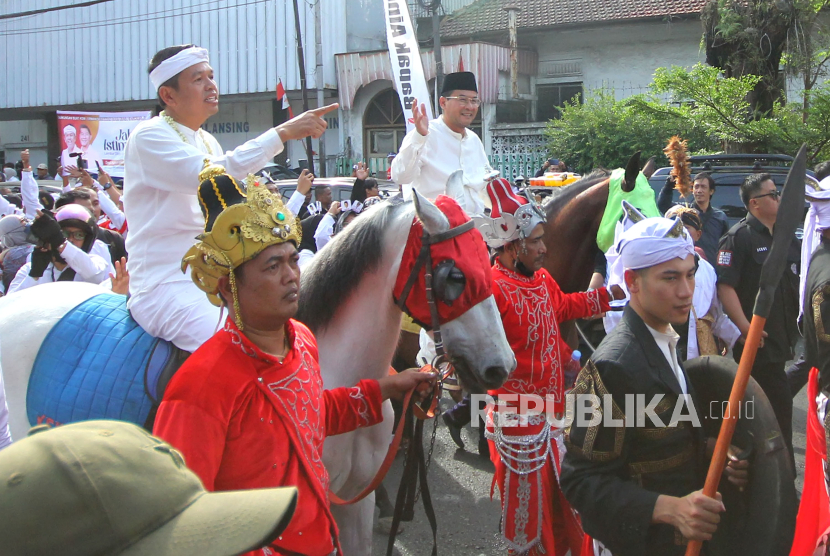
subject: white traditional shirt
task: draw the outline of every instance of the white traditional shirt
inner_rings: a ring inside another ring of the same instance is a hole
[[[67,263],[67,267],[61,271],[57,270],[52,263],[48,265],[40,279],[29,276],[31,265],[31,259],[19,269],[9,288],[9,294],[38,285],[57,281],[63,273],[70,268],[74,269],[76,274],[73,280],[97,284],[101,284],[109,279],[109,275],[115,272],[110,259],[104,258],[93,252],[88,254],[67,241],[61,256]],[[101,241],[96,239],[96,243]]]
[[[688,394],[688,390],[684,372],[680,366],[677,355],[677,344],[680,338],[670,325],[667,332],[660,332],[646,324],[648,329],[654,338],[659,348],[665,357],[677,379],[683,394]]]
[[[458,170],[463,170],[465,194],[463,199],[456,199],[468,214],[483,214],[484,205],[480,195],[486,186],[485,175],[493,172],[480,139],[472,130],[466,129],[463,135],[453,131],[443,122],[443,115],[429,122],[429,133],[424,137],[415,128],[407,134],[392,164],[392,180],[402,185],[405,198],[410,198],[412,187],[431,201],[446,191],[446,184],[451,174]]]
[[[271,129],[231,151],[224,152],[215,138],[203,130],[198,132],[180,124],[176,125],[187,142],[160,116],[139,124],[129,137],[125,151],[125,191],[122,198],[129,229],[126,245],[129,254],[128,269],[130,273],[130,302],[134,302],[137,295],[148,292],[161,283],[186,282],[192,286],[190,274],[181,272],[181,260],[189,248],[193,246],[196,236],[204,232],[204,219],[197,198],[199,183],[198,176],[207,159],[225,168],[228,173],[238,179],[243,179],[250,173],[258,171],[284,148],[276,129]],[[296,214],[305,198],[296,190],[286,207]]]

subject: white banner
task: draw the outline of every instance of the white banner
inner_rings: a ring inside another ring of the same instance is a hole
[[[80,154],[90,173],[97,174],[99,165],[113,177],[124,178],[124,151],[128,137],[138,123],[151,117],[150,111],[126,112],[81,112],[57,111],[58,127],[61,146],[61,165],[65,168],[69,166],[78,166],[78,157],[71,154]]]
[[[414,128],[412,109],[413,100],[425,105],[427,118],[433,119],[430,95],[424,73],[417,38],[414,32],[406,0],[384,0],[388,44],[395,85],[401,102],[408,132]]]

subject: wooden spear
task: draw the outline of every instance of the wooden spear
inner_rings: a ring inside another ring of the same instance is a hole
[[[776,289],[787,263],[787,255],[797,227],[803,221],[806,166],[806,145],[802,145],[789,172],[783,189],[774,229],[772,247],[762,267],[759,288],[754,307],[752,318],[733,386],[706,479],[703,494],[714,499],[726,463],[727,454],[737,422],[740,404],[743,398],[759,346],[763,330],[772,305]],[[686,556],[698,556],[702,545],[702,541],[690,541],[687,546]]]

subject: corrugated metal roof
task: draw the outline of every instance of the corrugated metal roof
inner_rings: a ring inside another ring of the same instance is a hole
[[[161,48],[177,44],[194,43],[209,49],[221,94],[258,93],[274,91],[279,77],[287,91],[300,88],[292,1],[286,0],[130,0],[108,2],[92,6],[0,21],[0,109],[39,106],[55,106],[132,101],[156,98],[147,74],[148,61]],[[343,0],[320,0],[323,16],[322,26],[325,82],[331,86],[335,84],[334,53],[346,50],[346,9]],[[300,1],[301,21],[308,78],[311,88],[315,84],[314,28],[313,3]],[[67,0],[4,0],[4,13],[13,13],[68,4]]]
[[[514,5],[520,8],[517,19],[519,29],[543,28],[561,25],[568,25],[699,14],[707,0],[479,0],[445,18],[441,25],[442,36],[446,38],[470,36],[481,33],[507,30],[508,14],[503,8],[508,5]]]
[[[441,51],[445,74],[458,71],[463,62],[463,68],[476,74],[480,97],[484,103],[495,103],[498,98],[498,72],[510,72],[510,50],[503,46],[476,42],[442,47]],[[340,106],[345,110],[351,110],[357,89],[379,79],[393,80],[392,69],[388,50],[378,52],[340,54],[336,56],[337,76]],[[537,55],[534,51],[519,50],[518,55],[518,70],[521,75],[535,75],[538,61]],[[426,80],[435,78],[435,64],[432,50],[420,52]]]

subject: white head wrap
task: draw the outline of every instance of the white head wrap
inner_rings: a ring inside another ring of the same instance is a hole
[[[173,56],[161,62],[150,74],[150,79],[156,91],[167,81],[189,67],[204,62],[209,62],[208,50],[200,47],[194,46],[185,49]]]
[[[652,217],[639,222],[624,232],[616,246],[624,268],[634,270],[651,267],[671,260],[675,258],[685,259],[689,255],[695,255],[694,243],[679,218],[672,220],[661,217]]]
[[[611,307],[622,308],[628,303],[629,293],[624,281],[624,268],[617,247],[622,235],[635,224],[646,218],[638,209],[623,199],[622,203],[623,211],[623,219],[617,223],[615,228],[614,243],[605,254],[606,260],[606,284],[617,284],[624,290],[625,298],[609,302]],[[603,321],[606,332],[610,333],[622,318],[622,312],[618,310],[613,310],[605,313]]]
[[[819,245],[822,232],[830,228],[830,190],[830,177],[826,177],[819,184],[818,191],[809,186],[805,193],[806,200],[811,203],[804,223],[802,245],[799,306],[800,307],[799,318],[803,313],[803,308],[807,277],[812,256]]]

